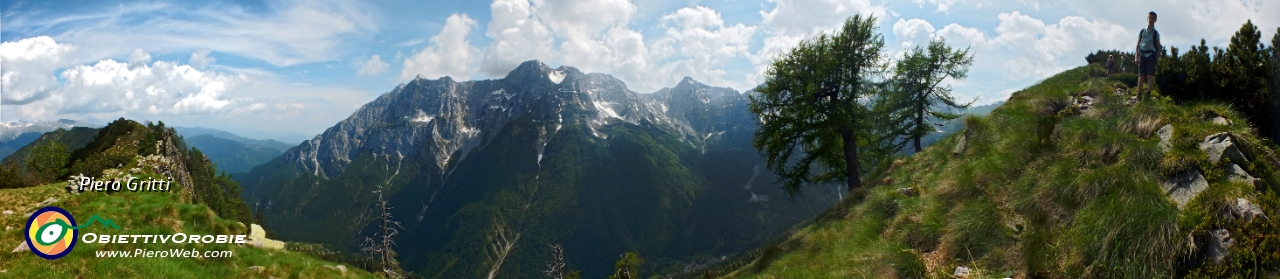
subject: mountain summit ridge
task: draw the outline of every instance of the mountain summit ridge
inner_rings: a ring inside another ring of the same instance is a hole
[[[372,231],[368,213],[380,195],[390,202],[393,217],[405,226],[400,237],[415,240],[401,243],[397,252],[406,269],[454,278],[480,277],[497,271],[499,279],[532,277],[544,263],[545,245],[562,244],[584,276],[604,276],[617,253],[638,251],[657,266],[675,264],[676,260],[696,257],[717,258],[753,247],[834,203],[837,195],[812,195],[795,202],[769,202],[764,196],[784,196],[771,172],[747,177],[765,163],[750,143],[757,125],[747,108],[747,96],[731,89],[705,85],[690,78],[653,93],[636,93],[610,74],[586,73],[569,66],[551,68],[538,61],[527,61],[499,80],[457,81],[450,77],[413,79],[380,96],[323,133],[237,178],[244,186],[243,197],[263,214],[263,220],[282,240],[324,243],[351,250]],[[477,248],[499,239],[519,239],[501,246],[513,248],[495,256]]]
[[[708,86],[686,76],[676,86],[661,89],[653,93],[638,93],[627,88],[624,82],[608,74],[594,73],[586,74],[571,66],[563,66],[553,69],[538,60],[530,60],[521,64],[502,79],[458,82],[447,76],[436,79],[416,78],[364,105],[349,117],[300,146],[285,153],[286,158],[315,175],[328,178],[340,175],[356,153],[368,147],[381,147],[374,151],[384,155],[406,156],[425,149],[434,157],[438,168],[445,171],[455,152],[464,155],[493,135],[485,133],[499,129],[513,120],[531,114],[552,135],[563,125],[564,116],[577,117],[589,123],[594,135],[605,138],[598,128],[619,121],[636,124],[646,121],[681,133],[689,142],[700,143],[725,125],[711,125],[704,115],[690,119],[696,113],[687,102],[701,102],[708,105],[714,98],[718,106],[746,106],[746,97],[730,88]],[[394,132],[380,132],[362,128],[372,125],[386,126]],[[511,108],[529,108],[522,111]]]

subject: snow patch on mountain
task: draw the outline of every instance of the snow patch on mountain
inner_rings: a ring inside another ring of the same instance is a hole
[[[554,83],[559,84],[564,80],[567,75],[567,73],[563,70],[554,70],[549,73],[548,74],[548,78]]]
[[[423,111],[420,109],[417,110],[417,115],[410,119],[411,122],[420,123],[421,123],[425,124],[430,122],[436,117],[429,115],[428,115]]]

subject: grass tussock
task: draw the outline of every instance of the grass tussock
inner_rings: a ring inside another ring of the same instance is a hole
[[[950,278],[957,267],[969,267],[978,278],[1165,278],[1169,277],[1218,278],[1226,276],[1277,276],[1280,266],[1280,233],[1275,222],[1247,222],[1223,217],[1222,211],[1239,197],[1257,203],[1268,216],[1279,216],[1276,194],[1280,165],[1271,142],[1259,139],[1227,105],[1212,103],[1175,103],[1161,96],[1135,104],[1126,104],[1131,91],[1123,81],[1098,75],[1095,69],[1082,67],[1059,74],[1013,95],[1008,102],[986,117],[967,117],[965,132],[942,141],[898,163],[871,181],[878,181],[864,201],[843,203],[832,212],[842,212],[838,218],[819,218],[787,235],[781,245],[766,247],[768,257],[744,257],[754,268],[725,269],[715,274],[731,278]],[[1180,210],[1159,185],[1172,175],[1192,170],[1202,172],[1210,186]],[[1250,161],[1210,163],[1198,144],[1207,136],[1221,132],[1229,132]],[[1224,265],[1204,264],[1208,231],[1224,228],[1239,236]],[[1229,181],[1223,166],[1233,162],[1260,180],[1253,184]],[[1174,126],[1170,151],[1162,150],[1155,132],[1168,123]],[[1087,96],[1096,101],[1087,109],[1070,100]],[[895,189],[914,186],[920,195],[900,195]],[[957,154],[952,153],[961,136],[966,137],[966,147]],[[1213,124],[1212,119],[1220,116],[1234,121],[1226,125]]]

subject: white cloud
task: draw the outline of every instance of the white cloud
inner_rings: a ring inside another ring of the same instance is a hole
[[[728,85],[740,88],[754,87],[754,84],[746,84],[736,78],[732,80],[726,80],[724,66],[734,59],[750,57],[749,49],[751,40],[759,27],[740,24],[726,26],[719,12],[706,7],[696,6],[678,10],[661,18],[663,25],[667,27],[665,36],[657,40],[654,45],[655,59],[666,60],[674,56],[677,60],[661,65],[667,76],[661,80],[663,86],[668,86],[684,76],[690,76],[708,84]]]
[[[0,43],[0,75],[0,89],[4,90],[0,97],[0,103],[7,105],[21,105],[43,99],[56,90],[59,85],[57,79],[51,74],[58,69],[75,64],[72,54],[78,47],[68,44],[61,44],[46,36],[41,36],[17,41]]]
[[[335,60],[340,49],[354,38],[378,31],[372,17],[363,4],[347,1],[306,1],[298,0],[269,5],[266,11],[248,11],[238,6],[213,5],[204,7],[177,6],[163,3],[132,3],[118,5],[106,10],[87,13],[51,16],[38,12],[5,14],[4,24],[7,30],[31,30],[41,34],[53,29],[51,36],[63,41],[75,42],[82,47],[86,58],[93,59],[128,53],[136,48],[153,49],[211,50],[264,61],[279,66],[288,66],[302,63]]]
[[[559,36],[572,39],[592,37],[612,28],[627,25],[638,8],[627,0],[598,0],[592,1],[570,0],[533,0],[533,10],[537,17]]]
[[[453,14],[447,19],[443,30],[431,39],[433,45],[404,60],[404,63],[400,79],[404,80],[413,79],[417,74],[432,79],[450,75],[456,79],[464,80],[469,79],[470,75],[477,71],[476,60],[479,56],[480,51],[469,43],[466,37],[477,22],[464,14]]]
[[[916,45],[925,45],[934,35],[935,27],[924,19],[915,18],[910,20],[900,19],[893,25],[892,29],[895,36],[901,43],[902,48],[906,49]]]
[[[932,4],[936,6],[936,10],[942,12],[947,12],[952,5],[958,1],[956,0],[914,0],[920,7],[924,7],[925,4]]]
[[[341,89],[298,84],[285,84],[259,70],[237,70],[229,73],[205,70],[171,61],[156,61],[150,64],[140,64],[149,54],[144,51],[135,52],[130,58],[135,62],[122,62],[106,58],[86,65],[74,61],[81,46],[57,42],[49,37],[34,37],[0,44],[0,57],[3,61],[4,117],[10,119],[49,119],[66,118],[95,121],[107,121],[122,117],[139,120],[163,118],[167,123],[192,123],[209,126],[235,125],[272,126],[296,130],[298,124],[313,129],[320,129],[346,116],[334,109],[335,105],[369,101],[359,93]],[[280,120],[263,122],[263,119]]]
[[[1019,78],[1043,78],[1080,64],[1086,54],[1099,49],[1110,49],[1114,46],[1122,47],[1131,43],[1129,38],[1136,38],[1136,32],[1105,21],[1092,21],[1076,16],[1063,17],[1057,24],[1047,24],[1040,20],[1016,11],[1012,13],[1001,13],[998,17],[1000,22],[996,29],[998,35],[989,41],[990,46],[984,47],[977,58],[989,61],[1003,61],[1000,66],[1008,77]]]
[[[487,36],[493,40],[484,50],[485,54],[480,63],[483,73],[493,77],[503,76],[521,62],[531,59],[537,59],[549,64],[561,64],[576,67],[585,72],[602,72],[614,75],[625,81],[632,89],[643,92],[652,91],[678,82],[681,77],[688,76],[716,85],[747,86],[739,79],[727,79],[724,67],[734,59],[748,57],[751,40],[759,28],[742,24],[726,25],[719,12],[703,6],[686,7],[662,16],[657,20],[666,31],[659,36],[647,38],[638,31],[627,27],[637,8],[628,1],[552,1],[496,0],[491,5],[492,20],[488,25]]]
[[[216,62],[216,58],[208,55],[212,52],[208,49],[199,49],[192,53],[187,63],[198,69],[203,69],[207,66]]]
[[[1225,47],[1232,35],[1248,20],[1260,27],[1264,40],[1269,41],[1280,22],[1280,1],[1254,1],[1250,0],[1230,1],[1198,0],[1169,0],[1160,5],[1150,5],[1144,2],[1093,0],[1068,1],[1075,10],[1083,15],[1098,20],[1116,23],[1133,32],[1132,40],[1136,42],[1137,30],[1146,28],[1146,14],[1150,11],[1158,12],[1157,30],[1161,31],[1162,42],[1167,46],[1175,46],[1185,50],[1187,46],[1199,44],[1200,39],[1204,38],[1209,46],[1221,45]],[[1121,49],[1132,49],[1133,41],[1123,46],[1107,47]]]
[[[481,67],[485,74],[496,77],[504,76],[522,62],[531,59],[539,59],[546,61],[556,60],[553,44],[555,40],[550,29],[535,16],[532,5],[528,0],[496,0],[490,5],[491,13],[491,20],[488,24],[486,35],[493,41],[486,47]]]
[[[152,57],[149,53],[145,51],[141,48],[137,48],[130,54],[129,63],[133,67],[137,67],[146,65],[150,62]]]
[[[776,0],[772,9],[758,11],[763,19],[761,23],[762,33],[766,34],[762,47],[747,57],[755,69],[745,75],[745,89],[763,82],[763,75],[774,58],[787,52],[801,41],[819,33],[830,32],[839,29],[848,18],[853,15],[876,16],[876,26],[882,26],[893,13],[884,5],[872,5],[869,0],[816,0],[812,1],[796,0]]]
[[[982,31],[975,28],[965,27],[955,23],[951,23],[936,32],[936,35],[944,38],[951,46],[965,46],[982,45],[986,43],[986,36]]]
[[[775,33],[789,35],[811,34],[835,29],[840,27],[847,18],[855,14],[870,15],[877,17],[877,25],[881,25],[890,15],[888,9],[883,6],[872,5],[869,0],[776,0],[774,9],[767,11],[759,11],[763,19],[762,24],[772,29]]]
[[[370,57],[363,65],[359,71],[357,75],[363,76],[376,75],[385,72],[389,68],[389,64],[383,61],[380,57],[380,55],[375,54]]]

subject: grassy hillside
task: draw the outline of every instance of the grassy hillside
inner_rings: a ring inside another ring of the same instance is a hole
[[[180,138],[175,137],[172,128],[120,119],[101,129],[69,133],[64,130],[49,133],[40,139],[62,141],[87,137],[93,140],[86,143],[69,142],[80,147],[62,157],[67,167],[51,174],[58,182],[31,187],[0,189],[0,226],[6,229],[0,233],[0,246],[14,253],[0,253],[0,277],[33,278],[110,278],[222,278],[275,277],[305,278],[370,277],[366,273],[348,265],[343,272],[335,264],[304,253],[260,249],[232,244],[107,244],[78,242],[67,257],[48,261],[29,252],[12,249],[24,243],[25,224],[31,212],[46,206],[57,206],[71,213],[80,224],[86,224],[96,215],[118,224],[120,230],[108,230],[106,226],[95,225],[80,229],[80,234],[147,235],[171,235],[177,233],[192,235],[247,235],[253,219],[239,197],[239,187],[226,175],[217,175],[218,171],[200,151],[187,148]],[[61,180],[73,173],[86,175],[100,181],[125,180],[129,177],[168,179],[174,184],[168,192],[129,191],[125,186],[120,191],[69,193]],[[202,253],[208,251],[231,251],[230,257],[180,257],[158,258],[98,257],[98,251],[136,251],[136,249],[159,251],[177,249]],[[335,258],[295,244],[290,249],[330,258]]]
[[[1049,278],[1276,277],[1280,261],[1280,234],[1276,222],[1280,201],[1275,194],[1280,185],[1276,172],[1280,163],[1270,142],[1262,140],[1227,105],[1208,103],[1176,104],[1164,97],[1129,105],[1126,97],[1113,93],[1127,88],[1121,81],[1101,78],[1096,66],[1072,69],[1012,95],[1008,102],[988,116],[966,118],[966,130],[925,149],[911,158],[896,161],[885,173],[872,175],[870,194],[862,201],[846,200],[824,215],[775,242],[740,259],[705,273],[730,278],[952,278],[959,267],[970,270],[969,278]],[[1202,172],[1208,187],[1179,207],[1161,185],[1178,174]],[[1208,136],[1228,131],[1247,160],[1225,159],[1213,164],[1199,145]],[[1223,262],[1212,262],[1213,234],[1224,229],[1233,239]],[[1239,198],[1257,205],[1267,217],[1237,218],[1229,214]],[[1227,169],[1235,163],[1259,180],[1251,182],[1232,180]],[[1159,130],[1168,123],[1173,127],[1170,150],[1162,150]],[[1098,100],[1086,110],[1071,100],[1085,95]],[[1232,121],[1222,126],[1211,121],[1218,115]]]
[[[91,142],[98,133],[99,129],[95,128],[81,127],[74,127],[70,130],[64,129],[60,129],[40,135],[33,141],[18,147],[12,154],[7,156],[3,160],[8,161],[12,161],[19,165],[24,165],[26,164],[32,148],[38,144],[45,142],[59,142],[66,146],[70,150],[78,149],[85,146]]]
[[[78,222],[85,222],[91,214],[97,214],[118,224],[123,230],[116,231],[95,225],[81,230],[80,233],[141,234],[171,234],[179,232],[190,234],[248,234],[247,226],[233,220],[221,218],[206,206],[177,202],[178,193],[152,192],[123,192],[110,195],[94,192],[77,195],[66,194],[62,184],[49,184],[43,186],[0,190],[0,211],[11,211],[19,213],[0,216],[0,226],[10,228],[0,233],[0,243],[6,252],[0,252],[0,277],[11,278],[82,278],[263,278],[270,276],[281,278],[370,278],[371,274],[349,266],[345,274],[333,268],[325,267],[339,265],[296,252],[284,251],[272,251],[232,244],[117,244],[77,243],[70,254],[57,260],[46,260],[28,252],[11,253],[7,252],[23,242],[24,227],[28,213],[38,209],[37,205],[47,200],[54,200],[51,205],[63,208],[75,215]],[[97,258],[94,251],[104,250],[131,251],[135,249],[159,250],[176,249],[206,251],[232,250],[233,258]],[[263,271],[254,271],[250,266],[263,266]]]

